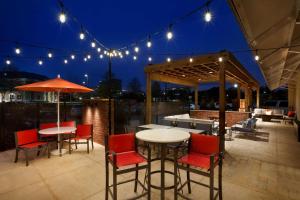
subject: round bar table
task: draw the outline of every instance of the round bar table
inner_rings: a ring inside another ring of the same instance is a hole
[[[60,143],[61,145],[61,139],[60,135],[63,134],[70,133],[74,133],[76,131],[76,127],[55,127],[53,128],[49,128],[40,130],[39,133],[39,134],[52,135],[58,135],[58,149],[55,150],[50,153],[53,155],[57,155],[62,156],[62,154],[66,153],[67,150],[66,149],[62,149]]]
[[[160,171],[161,175],[161,184],[160,188],[161,192],[161,200],[165,199],[165,188],[166,190],[165,183],[165,170],[166,150],[166,145],[171,144],[182,142],[187,140],[190,138],[190,134],[187,132],[182,130],[166,129],[149,129],[151,130],[146,130],[140,131],[136,133],[136,138],[142,141],[158,145],[160,145],[160,151],[161,167]],[[151,172],[149,172],[149,175],[151,175]]]

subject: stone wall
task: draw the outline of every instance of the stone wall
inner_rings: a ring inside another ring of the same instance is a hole
[[[109,123],[108,116],[109,110],[108,106],[109,102],[108,99],[95,99],[93,100],[85,100],[83,101],[82,122],[83,123],[89,124],[93,124],[94,134],[94,142],[101,144],[104,144],[104,138],[105,134],[108,134],[109,130]],[[112,133],[114,133],[114,102],[112,99],[112,109],[111,113],[112,113],[111,117],[112,121]]]
[[[225,120],[227,124],[226,126],[231,126],[250,117],[250,113],[248,112],[229,111],[226,111],[225,118]],[[218,119],[219,117],[219,111],[213,110],[193,110],[189,113],[192,118],[206,119]]]

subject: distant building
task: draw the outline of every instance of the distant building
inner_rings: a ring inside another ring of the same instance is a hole
[[[14,88],[17,86],[27,84],[40,81],[48,80],[49,78],[45,76],[33,73],[18,71],[6,71],[2,70],[4,71],[0,71],[0,102],[34,102],[38,101],[47,102],[54,102],[56,97],[52,92],[29,92],[19,91]]]

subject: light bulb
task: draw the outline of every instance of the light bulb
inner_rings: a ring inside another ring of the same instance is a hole
[[[102,54],[99,56],[101,60],[102,58],[103,60],[103,55]]]
[[[152,44],[152,43],[149,39],[147,42],[147,47],[150,48],[151,48]]]
[[[261,58],[257,55],[255,55],[254,59],[257,61]]]
[[[170,31],[168,31],[166,37],[167,35],[167,39],[170,40],[173,38],[173,33]]]
[[[133,56],[133,60],[137,60],[137,57],[135,56]]]
[[[95,42],[91,42],[91,47],[94,48],[96,47],[96,43]]]
[[[101,52],[101,48],[98,47],[97,50],[97,52]]]
[[[88,54],[87,57],[87,59],[91,59],[91,55]]]
[[[204,18],[206,22],[210,22],[212,18],[212,16],[211,12],[207,10],[204,15]]]
[[[68,64],[68,60],[66,58],[64,61],[65,64]]]
[[[85,63],[87,60],[86,56],[84,59]]]
[[[221,57],[219,57],[218,60],[219,62],[223,62],[223,58]]]
[[[48,54],[48,58],[52,58],[53,56],[53,55],[50,51]]]
[[[130,53],[129,50],[126,50],[125,53],[127,55],[131,54]]]
[[[82,41],[83,40],[85,39],[85,35],[82,31],[79,35],[79,37]]]
[[[16,48],[15,51],[16,54],[20,54],[21,52],[20,48]]]
[[[8,58],[6,61],[7,66],[8,65],[12,64],[11,63],[11,62]]]
[[[61,23],[65,23],[67,18],[65,13],[63,12],[62,11],[59,15],[59,20]]]
[[[238,86],[239,85],[235,83],[234,86],[234,88],[237,88]]]
[[[43,61],[41,60],[39,60],[38,63],[39,65],[43,65]]]
[[[171,62],[171,58],[169,56],[167,59],[167,62]]]
[[[139,47],[135,47],[134,50],[137,54],[139,51]]]
[[[148,57],[148,61],[151,62],[152,61],[152,57]]]
[[[71,59],[74,60],[75,59],[75,55],[73,54],[71,54]]]
[[[193,58],[190,58],[189,61],[191,64],[193,62]]]

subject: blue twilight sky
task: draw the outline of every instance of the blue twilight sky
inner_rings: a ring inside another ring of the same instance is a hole
[[[78,35],[81,27],[68,18],[67,23],[61,25],[57,20],[60,9],[56,0],[1,0],[0,5],[0,43],[1,67],[5,62],[5,57],[10,55],[13,65],[20,70],[42,74],[52,78],[59,74],[65,79],[81,83],[85,79],[83,74],[88,73],[90,86],[96,85],[108,68],[108,59],[100,59],[95,50],[90,47],[91,40],[80,41]],[[100,41],[110,48],[117,48],[125,46],[147,37],[148,34],[167,28],[169,23],[174,19],[181,16],[202,5],[206,1],[160,0],[143,1],[139,0],[126,1],[122,0],[107,1],[91,0],[63,0],[65,6],[69,12],[79,20],[82,25]],[[153,54],[153,63],[165,62],[167,55],[160,54],[170,54],[172,59],[183,57],[173,54],[182,53],[186,54],[193,53],[202,53],[215,52],[225,49],[232,51],[249,48],[247,43],[235,18],[228,5],[226,0],[214,0],[210,6],[213,17],[211,23],[205,23],[203,19],[203,10],[173,27],[174,39],[166,42],[165,33],[159,37],[152,38],[153,47],[149,51],[144,43],[139,43],[140,50],[137,61],[133,61],[132,56],[121,59],[113,59],[113,73],[123,81],[123,88],[127,87],[128,81],[137,76],[144,87],[145,81],[143,69],[148,63],[147,58],[148,54]],[[20,45],[22,52],[17,58],[13,51],[16,44],[4,42],[6,40],[27,42],[53,48],[64,49],[64,51],[52,51],[54,55],[53,60],[43,59],[44,64],[40,67],[37,63],[39,58],[47,56],[48,49],[34,48]],[[241,63],[264,85],[263,78],[251,52],[235,54]],[[74,61],[69,60],[70,53],[75,50],[92,53],[92,59],[87,62],[83,62],[83,55],[78,55]],[[66,58],[70,61],[67,65],[62,62]]]

